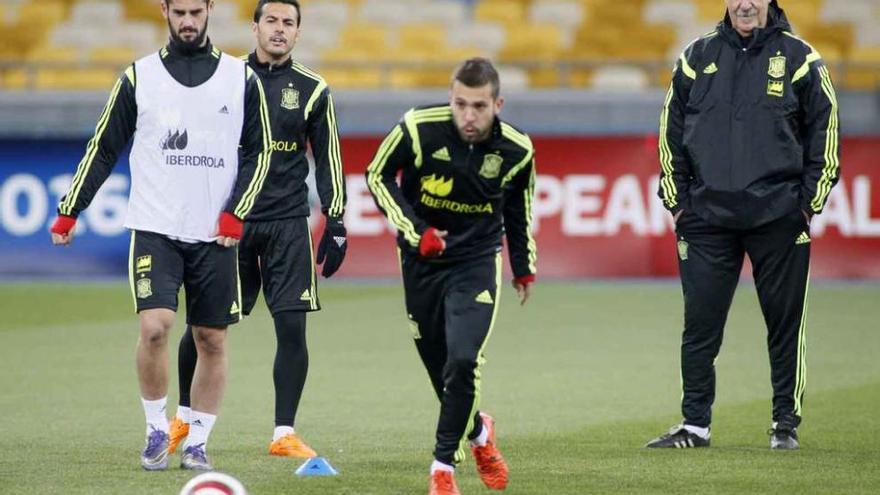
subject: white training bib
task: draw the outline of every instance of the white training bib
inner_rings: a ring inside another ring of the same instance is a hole
[[[130,158],[132,184],[125,224],[127,228],[158,233],[189,242],[210,242],[215,241],[220,213],[226,207],[238,174],[238,151],[243,123],[246,76],[245,62],[222,53],[217,69],[209,80],[198,86],[189,88],[176,81],[166,69],[157,53],[135,61],[135,88],[138,116]]]

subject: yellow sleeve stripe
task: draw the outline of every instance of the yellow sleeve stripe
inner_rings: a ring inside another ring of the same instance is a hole
[[[344,211],[343,195],[344,187],[344,176],[342,168],[342,162],[339,139],[334,105],[332,95],[328,94],[327,111],[327,122],[329,139],[328,154],[328,161],[330,169],[332,188],[332,198],[330,207],[327,212],[331,216],[341,216]]]
[[[271,144],[272,140],[271,129],[265,95],[262,84],[258,78],[255,79],[259,94],[260,106],[259,110],[261,123],[263,132],[263,149],[258,156],[257,161],[257,166],[253,177],[244,194],[233,212],[235,216],[243,220],[251,210],[265,179],[268,174],[269,165],[272,152]]]
[[[136,76],[135,72],[134,67],[133,65],[127,68],[125,72],[125,76],[129,81],[133,88],[136,88]]]
[[[412,149],[415,157],[414,166],[420,168],[423,162],[423,156],[418,129],[418,124],[434,122],[440,122],[450,120],[452,115],[450,106],[446,106],[418,110],[414,109],[409,110],[404,116],[404,123],[409,133],[412,140]]]
[[[304,114],[303,119],[307,120],[317,100],[323,92],[327,85],[323,80],[318,83],[315,89],[312,93],[308,101],[304,110]]]
[[[684,51],[680,56],[681,67],[684,74],[691,79],[695,80],[697,76],[696,72],[689,64],[687,60]]]
[[[520,132],[510,125],[504,122],[501,122],[502,135],[524,148],[528,152],[533,152],[533,145],[530,139],[527,135]]]
[[[309,68],[302,64],[297,62],[292,62],[291,66],[295,71],[300,73],[316,81],[320,82],[324,82],[324,79],[320,75]]]
[[[518,131],[507,123],[501,122],[502,135],[522,147],[526,151],[526,155],[523,160],[509,170],[502,180],[502,186],[514,178],[532,159],[534,155],[534,148],[532,143],[528,136]]]
[[[526,153],[526,155],[521,162],[511,168],[502,180],[501,185],[503,186],[513,179],[526,165],[530,162],[534,155],[534,151],[532,150]]]
[[[808,54],[804,62],[794,74],[791,81],[793,84],[806,75],[809,71],[809,67],[810,63],[814,62],[822,58],[818,52],[813,51]]]
[[[401,232],[408,243],[414,247],[418,246],[420,237],[411,221],[405,216],[385,186],[382,181],[382,170],[386,166],[388,158],[393,151],[400,143],[403,138],[403,132],[400,126],[395,126],[380,146],[373,161],[368,167],[368,186],[379,204],[386,212],[391,223]]]
[[[218,48],[214,47],[213,46],[212,52],[212,56],[215,58],[219,59],[221,55],[221,51]]]
[[[528,186],[524,192],[525,214],[528,253],[529,269],[532,274],[536,274],[537,249],[535,240],[532,231],[533,207],[533,203],[536,171],[533,165],[531,172]]]
[[[838,104],[827,67],[823,66],[819,70],[822,90],[831,103],[831,108],[826,135],[825,151],[824,156],[825,162],[815,195],[811,202],[811,206],[815,212],[820,211],[825,203],[833,185],[833,180],[837,177],[839,169],[839,135]]]
[[[120,90],[122,85],[122,80],[120,77],[116,82],[113,88],[96,126],[96,130],[94,135],[87,145],[85,154],[77,166],[77,170],[72,180],[71,187],[63,202],[59,206],[59,210],[62,215],[71,215],[75,204],[99,148],[99,144],[106,129]]]
[[[437,121],[448,120],[452,115],[451,107],[447,106],[439,107],[416,110],[413,110],[414,118],[417,123],[421,123],[424,121]]]
[[[404,116],[404,123],[406,126],[412,141],[412,150],[415,157],[414,165],[417,169],[421,167],[423,159],[419,134],[418,131],[416,119],[416,110],[410,109]]]
[[[667,208],[674,208],[677,204],[677,189],[673,177],[673,155],[668,140],[668,129],[669,109],[672,99],[674,93],[673,84],[670,83],[660,118],[659,141],[659,155],[661,167],[661,175],[660,182],[663,195],[663,200]]]

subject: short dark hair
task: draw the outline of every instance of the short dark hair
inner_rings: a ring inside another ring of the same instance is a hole
[[[476,57],[465,60],[456,70],[453,77],[453,81],[457,80],[466,86],[473,88],[480,87],[490,84],[493,98],[498,98],[500,91],[500,79],[497,71],[489,59],[481,57]]]
[[[258,23],[262,17],[263,11],[263,7],[268,3],[279,3],[291,5],[297,10],[297,27],[301,26],[301,17],[302,17],[300,4],[298,0],[259,0],[253,14],[253,22]]]

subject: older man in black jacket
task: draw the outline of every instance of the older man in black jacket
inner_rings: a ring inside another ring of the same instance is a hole
[[[829,73],[818,52],[794,34],[777,0],[727,0],[727,13],[716,29],[691,43],[678,59],[660,119],[659,155],[662,169],[659,195],[675,219],[679,264],[685,303],[685,325],[681,346],[682,406],[683,422],[649,443],[648,447],[707,447],[715,389],[715,361],[721,345],[723,329],[745,256],[749,256],[768,333],[773,399],[771,449],[797,449],[805,382],[805,338],[811,217],[821,212],[839,176],[838,105]]]

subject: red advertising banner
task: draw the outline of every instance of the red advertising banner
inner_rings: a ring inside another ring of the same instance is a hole
[[[534,226],[538,249],[539,278],[676,276],[677,266],[671,218],[656,196],[659,169],[655,136],[637,137],[534,137],[538,169]],[[812,276],[820,278],[880,279],[880,138],[850,138],[843,141],[842,179],[830,195],[825,212],[812,221]],[[348,256],[340,273],[345,276],[397,276],[399,272],[393,232],[375,206],[365,184],[363,173],[381,138],[347,138],[342,142],[349,198],[345,221],[351,237]]]

